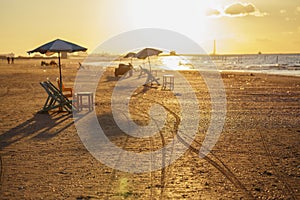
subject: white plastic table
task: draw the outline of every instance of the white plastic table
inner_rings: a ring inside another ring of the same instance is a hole
[[[174,88],[174,75],[163,75],[163,83],[162,88],[165,90],[169,88],[171,90],[175,89]]]
[[[80,111],[84,108],[88,108],[90,112],[91,111],[94,109],[93,104],[94,106],[93,93],[94,92],[79,92],[76,94],[77,98],[77,103],[78,111]],[[84,100],[85,98],[85,102]]]

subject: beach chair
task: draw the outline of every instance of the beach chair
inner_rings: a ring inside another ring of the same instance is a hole
[[[147,75],[147,79],[144,84],[144,86],[150,83],[152,87],[153,83],[154,82],[158,85],[159,85],[161,84],[157,81],[161,79],[154,77],[152,73],[147,69],[143,68],[140,66],[141,69],[143,73],[145,73]]]
[[[65,95],[49,81],[43,81],[45,82],[40,82],[40,85],[44,88],[48,95],[48,96],[44,105],[44,106],[40,112],[43,113],[43,112],[47,112],[53,109],[60,108],[61,108],[60,110],[64,109],[71,114],[72,110],[76,110],[76,108],[72,103],[72,101],[68,99]]]
[[[64,96],[69,97],[73,97],[73,88],[68,88],[63,85],[65,84],[62,84],[62,91],[64,95]],[[60,86],[60,82],[59,78],[56,79],[58,85],[58,89]],[[65,93],[66,92],[68,93]]]
[[[140,71],[139,78],[140,78],[144,75],[146,75],[144,71],[143,70],[142,66],[140,65],[139,64]]]
[[[118,67],[119,68],[115,68],[115,73],[114,71],[115,77],[121,76],[119,75],[123,75],[122,76],[127,74],[128,72],[128,76],[131,77],[133,74],[133,67],[131,63],[128,64],[128,65],[121,63],[120,63]]]

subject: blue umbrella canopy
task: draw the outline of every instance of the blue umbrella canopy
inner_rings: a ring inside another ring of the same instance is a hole
[[[62,92],[62,77],[61,72],[60,53],[63,52],[69,52],[69,53],[81,51],[86,51],[87,49],[76,44],[66,41],[59,39],[55,39],[57,40],[52,41],[41,46],[33,50],[26,52],[29,54],[37,52],[43,54],[59,53],[58,54],[59,63],[58,65],[59,69],[60,81],[60,89]]]
[[[57,53],[60,52],[68,52],[70,53],[80,51],[86,51],[87,49],[76,44],[66,41],[59,39],[55,39],[57,40],[52,41],[41,46],[33,50],[26,52],[29,54],[36,52],[38,52],[42,54],[45,54],[49,52]]]

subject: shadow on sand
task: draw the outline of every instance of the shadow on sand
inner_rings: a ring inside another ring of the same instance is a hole
[[[31,118],[27,120],[21,124],[15,127],[0,135],[0,151],[7,147],[15,143],[24,139],[41,139],[39,140],[48,139],[54,137],[60,133],[65,130],[73,124],[72,115],[66,113],[62,113],[56,112],[57,113],[45,114],[36,114]]]

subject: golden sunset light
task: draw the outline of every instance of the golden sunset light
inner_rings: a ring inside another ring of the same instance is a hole
[[[295,200],[300,198],[300,0],[47,0],[0,0],[0,199],[17,200],[55,199],[80,200],[223,200],[243,199],[247,200],[266,199]]]
[[[293,0],[280,1],[276,0],[271,2],[256,0],[241,1],[225,0],[200,1],[196,0],[190,1],[166,0],[162,1],[156,0],[149,1],[133,0],[120,0],[104,1],[90,0],[86,1],[72,0],[61,1],[57,0],[50,1],[16,0],[2,0],[0,4],[1,29],[0,48],[1,53],[13,52],[18,55],[26,55],[26,51],[34,46],[52,39],[63,38],[76,41],[89,47],[89,52],[95,48],[104,41],[115,35],[128,31],[141,28],[159,28],[172,30],[185,35],[200,44],[206,51],[211,52],[213,47],[213,40],[217,41],[217,52],[221,54],[232,53],[255,53],[259,51],[267,53],[299,53],[300,37],[300,2]]]

